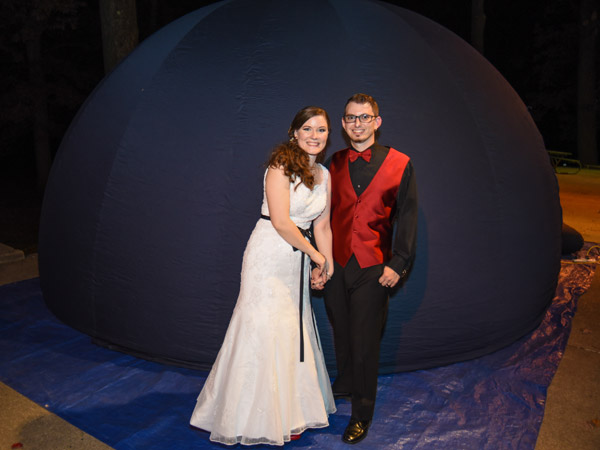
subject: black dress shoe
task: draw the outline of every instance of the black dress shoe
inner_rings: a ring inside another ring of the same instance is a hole
[[[351,444],[355,444],[363,440],[367,435],[368,430],[371,422],[369,421],[359,421],[351,419],[343,434],[342,439],[345,443]]]

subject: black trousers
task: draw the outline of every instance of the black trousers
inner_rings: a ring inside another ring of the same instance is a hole
[[[383,272],[383,264],[361,269],[353,254],[345,268],[336,263],[333,277],[325,286],[325,304],[327,313],[333,329],[338,375],[333,384],[333,392],[349,392],[352,397],[352,420],[372,420],[376,395],[380,344],[387,316],[389,298],[388,289],[380,285],[378,281]]]

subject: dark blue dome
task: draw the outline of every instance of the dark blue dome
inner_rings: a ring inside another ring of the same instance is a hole
[[[417,176],[420,215],[417,258],[409,281],[393,296],[381,356],[381,371],[408,370],[445,364],[485,354],[510,343],[537,326],[552,297],[560,265],[561,212],[557,185],[542,139],[523,103],[501,75],[467,43],[432,21],[403,9],[377,1],[359,0],[296,1],[232,0],[205,7],[176,21],[146,40],[97,87],[74,119],[54,162],[43,206],[39,246],[41,283],[48,307],[64,322],[106,343],[147,357],[210,368],[221,344],[238,292],[243,249],[261,209],[263,164],[274,144],[285,139],[291,117],[304,105],[315,104],[330,112],[334,127],[328,154],[345,146],[339,121],[346,98],[357,92],[369,93],[379,101],[383,122],[379,142],[411,155]],[[314,301],[327,361],[334,363],[331,335],[321,298]]]

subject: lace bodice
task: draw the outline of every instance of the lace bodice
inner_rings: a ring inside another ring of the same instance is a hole
[[[311,222],[319,216],[326,206],[327,198],[327,186],[329,175],[328,171],[323,165],[319,164],[318,165],[322,172],[321,183],[314,186],[312,191],[298,180],[290,183],[290,218],[297,226],[303,229],[309,228]],[[263,200],[261,210],[261,214],[269,216],[268,202],[267,201],[265,183],[263,183]]]

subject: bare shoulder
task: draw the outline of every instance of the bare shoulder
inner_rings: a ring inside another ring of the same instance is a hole
[[[284,167],[279,167],[269,166],[266,173],[265,181],[267,185],[272,185],[283,186],[289,184],[289,178],[285,174]]]

